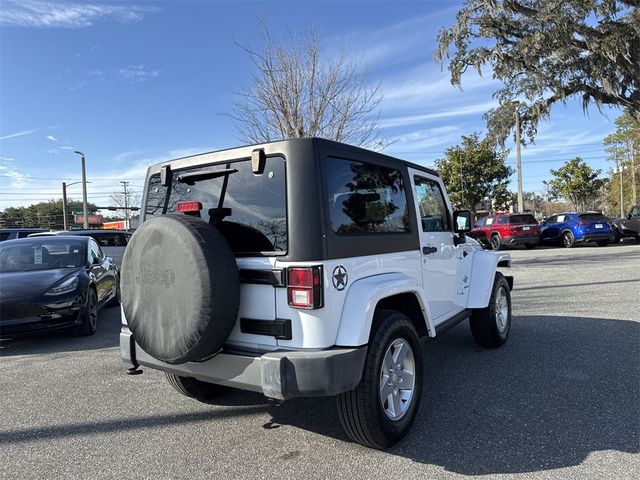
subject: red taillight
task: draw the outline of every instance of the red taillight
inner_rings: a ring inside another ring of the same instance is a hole
[[[288,269],[287,293],[289,305],[296,308],[311,309],[322,308],[322,266],[315,266],[313,267],[292,267]]]
[[[584,226],[588,225],[588,223],[584,221],[580,221],[575,225],[578,226]]]
[[[178,202],[176,206],[176,211],[182,213],[193,213],[200,212],[203,207],[202,203],[198,201],[186,201],[182,202]]]

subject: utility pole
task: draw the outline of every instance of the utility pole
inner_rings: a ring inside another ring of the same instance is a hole
[[[85,157],[83,153],[79,151],[75,151],[73,152],[81,157],[82,179],[83,193],[83,229],[89,229],[88,222],[88,218],[87,197],[87,190],[86,186],[87,182],[86,180],[85,161]]]
[[[524,204],[523,191],[522,176],[521,153],[520,126],[519,103],[520,102],[516,103],[515,118],[515,129],[516,151],[517,170],[518,190],[517,196],[518,208],[519,213],[524,213]]]
[[[130,227],[129,213],[128,200],[128,193],[127,189],[129,182],[125,181],[120,181],[120,182],[123,186],[124,203],[125,221],[125,230],[128,231]]]
[[[631,164],[632,196],[632,204],[635,205],[638,203],[637,198],[636,176],[635,157],[635,142],[632,140],[630,143],[630,148],[629,148]]]
[[[623,169],[620,165],[619,159],[620,158],[616,157],[616,166],[617,166],[616,170],[619,171],[620,177],[620,216],[621,218],[625,216],[624,209],[624,205],[623,184]]]
[[[63,228],[65,231],[68,230],[68,222],[67,205],[66,184],[65,182],[62,182],[63,205]]]

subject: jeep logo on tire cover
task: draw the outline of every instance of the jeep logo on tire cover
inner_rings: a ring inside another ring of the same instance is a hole
[[[346,287],[348,280],[348,275],[346,270],[344,266],[339,265],[334,268],[332,275],[332,281],[334,288],[340,291]]]
[[[148,268],[143,267],[140,272],[140,275],[135,277],[135,282],[140,285],[145,285],[150,286],[156,284],[163,286],[165,289],[172,285],[175,281],[175,275],[174,271],[170,269]]]

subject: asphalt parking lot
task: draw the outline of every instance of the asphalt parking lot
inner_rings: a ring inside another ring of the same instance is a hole
[[[332,399],[298,399],[275,408],[257,394],[238,392],[226,395],[215,405],[201,404],[175,393],[165,382],[163,373],[147,370],[141,376],[126,376],[118,353],[119,309],[102,311],[98,333],[89,339],[53,335],[0,343],[0,478],[192,478],[408,478],[443,479],[484,475],[492,478],[581,479],[628,479],[640,477],[640,244],[628,242],[617,246],[512,250],[515,285],[513,300],[515,317],[509,342],[499,350],[485,350],[475,346],[465,322],[440,337],[425,341],[426,380],[420,411],[410,435],[388,452],[373,451],[348,442],[339,425]]]

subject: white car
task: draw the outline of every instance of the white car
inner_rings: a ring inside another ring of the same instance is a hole
[[[299,396],[336,396],[338,416],[349,438],[372,448],[385,448],[399,441],[410,428],[419,406],[424,378],[423,358],[419,338],[436,336],[467,318],[476,342],[487,349],[501,346],[510,333],[512,279],[496,271],[511,264],[509,254],[486,251],[464,236],[471,228],[470,211],[452,211],[442,180],[434,170],[377,153],[322,139],[296,139],[191,156],[151,166],[147,174],[141,226],[131,238],[124,257],[121,274],[122,312],[121,355],[131,374],[141,373],[141,366],[165,371],[170,384],[183,394],[209,403],[228,387],[260,392],[277,403]]]

